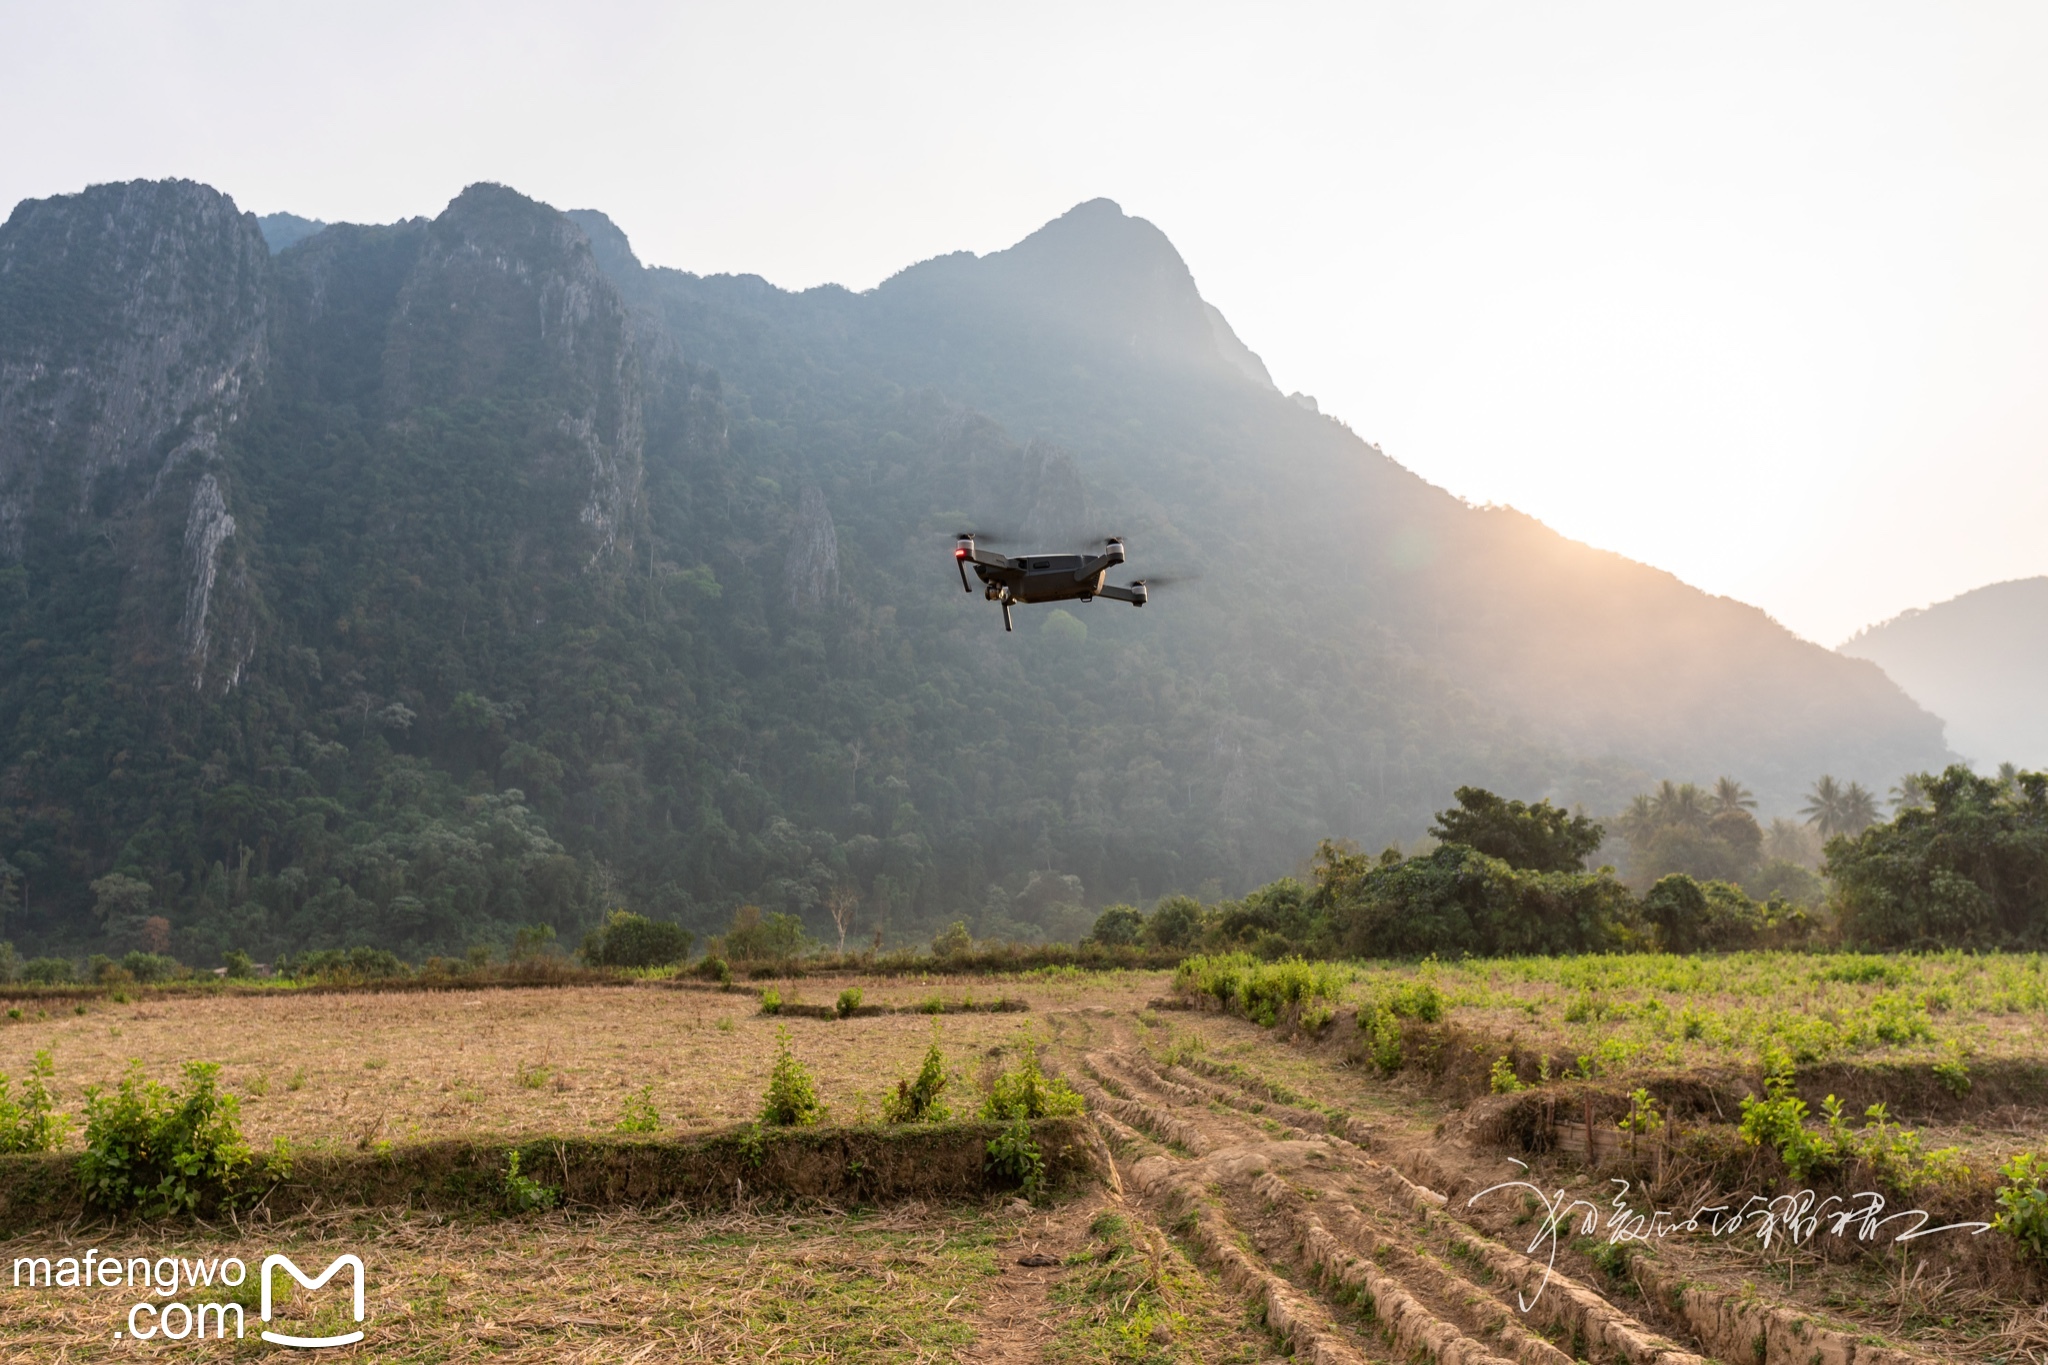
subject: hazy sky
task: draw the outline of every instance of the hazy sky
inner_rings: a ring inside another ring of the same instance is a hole
[[[867,288],[909,262],[951,249],[997,250],[1080,200],[1104,194],[1161,226],[1283,388],[1306,390],[1397,459],[1470,500],[1513,503],[1566,532],[1763,606],[1799,632],[1832,645],[1861,625],[1999,579],[2048,572],[2048,5],[1934,4],[1057,5],[639,4],[29,4],[0,0],[0,202],[141,175],[201,178],[253,209],[368,222],[435,212],[468,181],[498,179],[560,206],[605,208],[652,263]]]

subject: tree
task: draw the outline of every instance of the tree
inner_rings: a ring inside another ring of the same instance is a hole
[[[2038,948],[2048,943],[2048,773],[2015,772],[2009,782],[1980,777],[1959,763],[1925,782],[1927,805],[1902,810],[1892,822],[1869,826],[1853,836],[1840,836],[1828,843],[1826,870],[1835,883],[1844,931],[1852,941],[1877,948]]]
[[[1429,832],[1443,842],[1460,844],[1499,859],[1521,870],[1552,872],[1578,872],[1604,839],[1604,828],[1583,815],[1570,813],[1551,805],[1547,798],[1530,804],[1517,800],[1506,800],[1478,787],[1459,787],[1454,794],[1460,808],[1438,812]]]
[[[1814,785],[1800,814],[1806,817],[1807,823],[1816,827],[1824,840],[1846,832],[1844,802],[1847,790],[1830,775],[1823,775]]]
[[[1927,802],[1926,790],[1927,776],[1923,774],[1909,773],[1902,776],[1897,784],[1890,789],[1890,803],[1895,813],[1901,810],[1924,806]]]
[[[1661,826],[1695,829],[1704,827],[1709,817],[1707,797],[1696,784],[1689,782],[1677,783],[1664,779],[1651,801],[1658,821]]]
[[[824,897],[825,905],[838,933],[838,953],[844,957],[847,936],[854,924],[859,902],[859,895],[856,888],[842,881],[833,884]]]
[[[1137,942],[1145,926],[1144,915],[1132,906],[1119,904],[1110,906],[1099,915],[1088,937],[1088,941],[1111,946],[1129,946]]]
[[[1880,817],[1875,796],[1856,782],[1852,781],[1844,792],[1842,798],[1842,812],[1843,832],[1852,835],[1857,834],[1879,821]]]
[[[1708,800],[1710,808],[1716,814],[1733,811],[1755,810],[1758,801],[1747,788],[1733,778],[1723,775],[1717,779]]]
[[[92,882],[90,888],[95,896],[94,914],[106,932],[120,933],[147,916],[153,894],[147,882],[119,873],[111,873]]]

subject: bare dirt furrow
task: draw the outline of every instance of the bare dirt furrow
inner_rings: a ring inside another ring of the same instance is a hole
[[[1194,1131],[1202,1137],[1200,1148],[1180,1138],[1182,1148],[1210,1159],[1198,1163],[1207,1182],[1227,1192],[1256,1182],[1262,1198],[1291,1217],[1298,1254],[1309,1271],[1370,1294],[1397,1347],[1443,1362],[1515,1361],[1525,1365],[1558,1365],[1578,1354],[1635,1365],[1704,1365],[1705,1358],[1659,1334],[1590,1287],[1499,1244],[1446,1212],[1446,1197],[1346,1144],[1317,1140],[1313,1159],[1283,1160],[1282,1150],[1311,1145],[1275,1139],[1260,1127],[1261,1114],[1216,1111],[1205,1088],[1161,1077],[1149,1059],[1127,1048],[1090,1055],[1094,1074],[1115,1078],[1121,1115],[1155,1131]],[[1342,1188],[1341,1172],[1364,1176],[1365,1198]],[[1483,1286],[1446,1263],[1453,1258],[1480,1268]],[[1548,1328],[1575,1348],[1568,1354],[1530,1328]],[[1294,1188],[1309,1189],[1322,1216],[1307,1213]],[[1269,1166],[1286,1166],[1288,1180],[1275,1175]]]

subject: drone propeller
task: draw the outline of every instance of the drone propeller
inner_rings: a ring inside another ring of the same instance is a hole
[[[1142,586],[1152,589],[1188,583],[1200,577],[1196,574],[1170,574],[1152,576],[1134,581],[1130,586]]]

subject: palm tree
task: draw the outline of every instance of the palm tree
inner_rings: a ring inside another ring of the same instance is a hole
[[[1925,774],[1909,773],[1902,776],[1899,782],[1890,789],[1890,803],[1895,813],[1901,810],[1919,808],[1928,804]]]
[[[1876,799],[1873,793],[1861,787],[1860,783],[1852,781],[1842,796],[1842,832],[1853,836],[1879,822],[1880,816]]]
[[[1731,777],[1724,775],[1717,779],[1708,800],[1711,810],[1716,814],[1733,811],[1752,810],[1759,804],[1751,791]]]
[[[1632,800],[1628,808],[1615,818],[1614,825],[1623,836],[1632,843],[1641,843],[1654,833],[1659,824],[1655,802],[1649,794],[1637,794]]]
[[[1808,824],[1816,826],[1823,840],[1843,831],[1843,801],[1846,791],[1831,775],[1824,775],[1814,784],[1807,803],[1800,811]]]
[[[1692,829],[1704,827],[1707,817],[1707,806],[1704,792],[1695,784],[1690,782],[1675,784],[1667,779],[1661,782],[1653,801],[1659,824]]]

